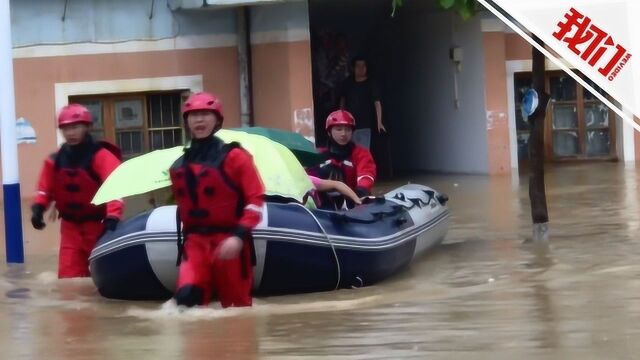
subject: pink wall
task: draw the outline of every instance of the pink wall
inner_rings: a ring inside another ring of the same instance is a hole
[[[509,127],[508,124],[508,102],[506,85],[506,49],[505,34],[501,32],[484,32],[483,37],[485,75],[485,97],[487,116],[487,125],[489,168],[489,174],[494,175],[508,174],[511,172],[510,157]]]
[[[36,131],[38,140],[37,144],[20,144],[19,149],[20,177],[23,197],[32,196],[40,169],[41,164],[45,157],[57,149],[55,118],[56,116],[54,83],[79,82],[193,75],[202,75],[204,89],[214,92],[220,96],[223,102],[226,116],[226,126],[239,126],[239,92],[237,56],[235,47],[216,48],[150,52],[50,57],[22,58],[14,60],[16,103],[16,116],[28,119]]]
[[[253,87],[253,95],[254,117],[257,126],[270,126],[293,131],[293,120],[295,109],[312,108],[313,104],[310,50],[310,40],[294,42],[282,42],[252,45]]]

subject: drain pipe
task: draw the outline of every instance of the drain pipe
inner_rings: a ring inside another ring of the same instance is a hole
[[[250,9],[247,5],[238,8],[236,12],[237,32],[237,42],[239,69],[240,97],[240,118],[242,127],[250,127],[255,125],[252,110],[252,90],[251,67],[251,53],[250,30]]]

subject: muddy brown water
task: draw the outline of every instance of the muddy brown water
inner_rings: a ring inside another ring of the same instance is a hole
[[[551,223],[549,245],[526,242],[531,236],[526,177],[446,176],[413,176],[379,187],[380,191],[407,181],[427,184],[449,195],[452,224],[445,242],[401,273],[377,285],[360,289],[298,295],[258,298],[253,309],[221,309],[214,307],[179,312],[171,303],[114,301],[99,297],[90,279],[56,280],[58,225],[51,223],[43,233],[31,230],[25,207],[25,244],[27,263],[23,268],[0,266],[0,358],[5,359],[349,359],[371,358],[382,359],[633,359],[640,358],[640,239],[638,170],[614,163],[563,166],[549,170],[547,182]]]

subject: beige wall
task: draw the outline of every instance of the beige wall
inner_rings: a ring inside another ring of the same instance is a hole
[[[259,44],[252,45],[253,94],[254,117],[256,126],[269,126],[293,131],[293,124],[294,112],[299,109],[312,108],[313,103],[311,75],[310,40],[292,42],[282,42]]]
[[[506,47],[505,52],[506,60],[526,60],[531,59],[532,55],[532,49],[530,44],[525,40],[517,34],[503,34],[505,38],[505,45]]]
[[[489,162],[489,175],[499,175],[511,173],[508,113],[508,104],[506,84],[506,47],[505,34],[501,32],[484,32],[483,37],[485,84],[485,95],[487,119],[488,152]]]

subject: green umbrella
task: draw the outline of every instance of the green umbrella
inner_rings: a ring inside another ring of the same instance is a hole
[[[261,135],[279,143],[290,149],[302,165],[306,167],[316,165],[323,161],[322,155],[318,153],[313,143],[305,138],[304,136],[298,133],[279,129],[260,127],[243,127],[232,129],[234,130],[241,131],[252,134]]]
[[[217,136],[227,143],[237,141],[253,156],[254,162],[264,184],[267,195],[277,195],[292,198],[302,202],[304,196],[313,186],[304,169],[292,153],[285,146],[261,136],[237,131],[223,129],[217,132]],[[101,204],[113,200],[145,193],[165,187],[170,186],[169,168],[183,153],[183,147],[179,146],[168,149],[154,151],[131,159],[122,163],[107,179],[99,189],[92,201],[93,204]]]

